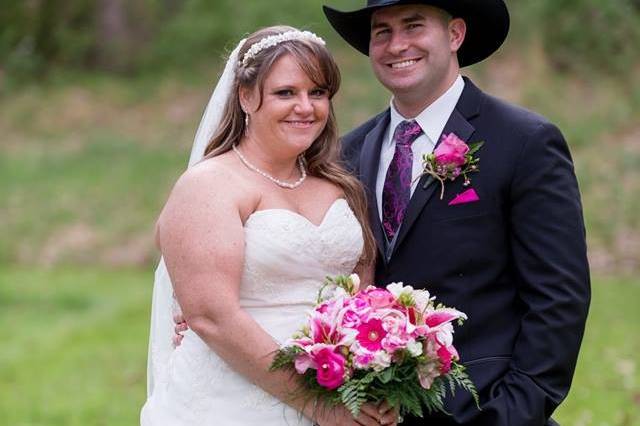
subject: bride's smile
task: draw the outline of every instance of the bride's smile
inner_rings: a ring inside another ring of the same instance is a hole
[[[272,152],[280,157],[284,156],[294,158],[309,148],[322,132],[327,123],[330,107],[329,91],[311,79],[292,55],[285,55],[275,62],[264,81],[261,96],[259,86],[249,92],[245,92],[240,96],[250,116],[250,122],[247,134],[247,143],[256,140],[261,145],[259,150]],[[260,135],[259,139],[254,135]]]

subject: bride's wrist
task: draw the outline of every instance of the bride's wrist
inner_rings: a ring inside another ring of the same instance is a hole
[[[312,421],[313,426],[319,426],[321,419],[322,404],[316,396],[310,403],[304,405],[303,414]]]

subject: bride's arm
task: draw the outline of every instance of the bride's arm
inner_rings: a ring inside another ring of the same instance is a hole
[[[195,167],[186,173],[176,185],[160,219],[160,241],[164,257],[180,304],[189,327],[196,333],[223,359],[235,370],[268,392],[302,412],[311,419],[314,415],[312,404],[304,404],[303,398],[291,399],[299,383],[293,375],[283,371],[269,372],[269,368],[278,345],[270,335],[249,315],[239,306],[239,290],[244,259],[244,230],[240,211],[244,194],[238,189],[229,184],[229,173],[210,170],[205,167]],[[331,424],[357,424],[340,408],[331,414],[331,420],[317,419]],[[367,417],[362,424],[376,424]],[[329,415],[326,411],[321,417]]]

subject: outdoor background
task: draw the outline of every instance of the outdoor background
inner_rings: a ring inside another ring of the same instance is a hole
[[[148,325],[153,272],[158,256],[153,244],[153,225],[173,183],[185,167],[196,126],[227,52],[246,33],[262,26],[285,23],[313,30],[326,39],[343,71],[343,87],[335,102],[342,131],[346,131],[388,104],[389,96],[372,77],[367,60],[336,37],[322,16],[320,0],[0,0],[0,425],[133,425],[145,398]],[[463,72],[486,91],[543,113],[562,129],[571,147],[583,196],[593,277],[593,299],[585,338],[571,394],[555,415],[563,426],[640,425],[640,279],[640,56],[640,0],[511,0],[512,24],[510,38],[496,56]],[[331,0],[330,5],[347,10],[363,6],[363,0]]]

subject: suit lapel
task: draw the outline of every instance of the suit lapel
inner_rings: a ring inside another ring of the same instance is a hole
[[[465,88],[459,101],[444,127],[443,134],[455,133],[461,139],[467,143],[476,129],[469,123],[468,119],[478,114],[480,103],[478,98],[480,91],[469,80],[465,78]],[[424,175],[420,180],[411,199],[404,219],[401,225],[398,236],[394,245],[392,254],[402,242],[426,205],[431,199],[436,191],[439,190],[439,182],[428,175]],[[440,137],[434,149],[439,145],[442,138]]]
[[[390,114],[388,110],[382,115],[373,129],[366,136],[360,154],[360,176],[365,188],[367,195],[367,200],[369,207],[369,221],[379,250],[386,262],[384,254],[385,240],[381,223],[380,223],[376,193],[376,188],[377,174],[379,166],[381,146],[390,120]]]

